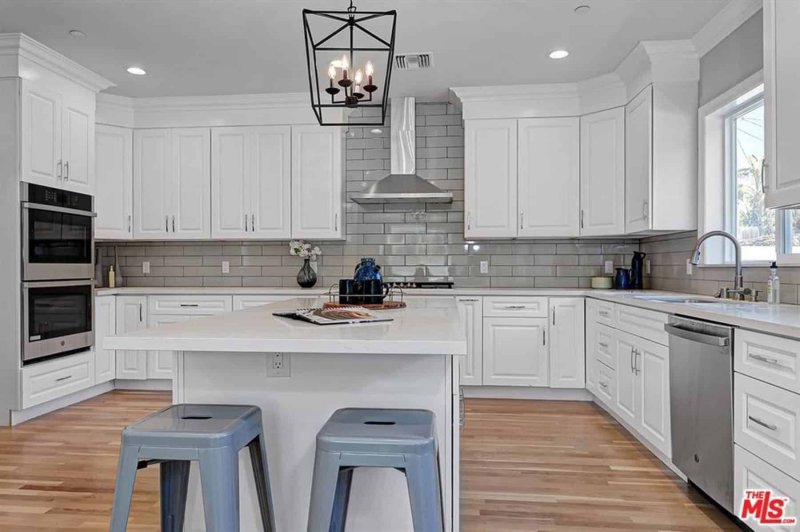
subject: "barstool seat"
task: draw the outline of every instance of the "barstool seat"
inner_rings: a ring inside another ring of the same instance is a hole
[[[443,514],[434,418],[433,412],[425,410],[384,409],[367,409],[352,408],[336,410],[317,435],[315,462],[308,526],[308,532],[343,532],[345,527],[354,467],[391,467],[401,471],[406,475],[414,532],[443,532]]]
[[[238,452],[247,445],[253,468],[264,530],[273,532],[275,527],[266,451],[260,409],[256,406],[183,404],[168,407],[145,418],[123,430],[110,531],[121,532],[126,530],[136,471],[151,464],[160,464],[161,500],[161,531],[179,532],[183,530],[190,462],[197,460],[200,472],[206,528],[210,532],[234,532],[239,530],[239,485]]]

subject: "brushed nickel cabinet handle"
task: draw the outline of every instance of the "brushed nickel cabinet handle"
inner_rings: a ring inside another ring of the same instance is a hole
[[[462,298],[457,301],[462,302],[477,302],[480,300],[476,298]]]
[[[544,329],[542,329],[542,345],[545,346],[546,346],[546,330]]]
[[[761,172],[761,189],[762,193],[766,193],[766,171],[769,165],[766,161],[766,159],[762,159]]]
[[[334,230],[337,231],[338,231],[338,223],[339,213],[337,212],[335,213],[334,222]]]
[[[471,212],[468,212],[467,215],[467,229],[470,230],[471,230],[471,221],[472,215],[471,217]]]
[[[199,307],[199,304],[194,304],[182,303],[181,302],[180,307],[185,308],[194,308]]]
[[[554,306],[552,309],[552,325],[556,326],[556,309]]]
[[[139,322],[142,323],[143,321],[143,308],[141,303],[139,303]]]
[[[520,212],[520,229],[524,229],[524,212]]]
[[[649,202],[644,200],[643,205],[643,216],[644,220],[648,220],[649,218]]]
[[[607,343],[600,342],[599,345],[601,347],[605,349],[609,349],[607,348],[609,347]]]
[[[55,379],[55,382],[60,382],[65,381],[72,378],[72,375],[69,375]]]
[[[167,215],[165,215],[165,232],[169,232],[169,216]]]
[[[172,219],[172,231],[174,234],[175,230],[175,217],[173,214]]]
[[[245,212],[244,217],[244,229],[247,233],[248,229],[248,216]]]
[[[251,232],[255,232],[254,222],[255,218],[255,215],[253,214],[251,214]]]
[[[526,308],[525,305],[506,305],[505,304],[504,309],[513,310],[521,310]]]
[[[64,168],[65,172],[64,179],[67,180],[69,179],[69,165],[68,160],[66,163],[65,161]]]
[[[603,317],[609,317],[609,313],[606,311],[599,311],[599,315]]]
[[[600,381],[599,384],[601,387],[607,390],[608,390],[609,386],[608,383]]]
[[[773,431],[777,431],[778,427],[776,425],[768,423],[760,419],[753,416],[748,415],[748,419],[754,423],[768,429],[768,430]]]
[[[580,211],[580,228],[583,229],[584,227],[584,211],[582,208]]]
[[[62,162],[63,161],[59,160],[56,166],[57,170],[56,176],[57,178],[61,178],[62,176],[62,171],[63,167]]]
[[[129,213],[127,216],[127,221],[128,233],[130,233],[132,229],[132,217]]]
[[[770,365],[779,366],[783,366],[779,363],[778,359],[758,354],[752,354],[748,356],[752,359],[760,361]]]

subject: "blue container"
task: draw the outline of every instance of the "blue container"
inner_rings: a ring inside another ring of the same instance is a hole
[[[616,268],[616,271],[614,284],[614,288],[620,290],[627,290],[631,289],[631,279],[630,270],[626,268]]]
[[[382,275],[380,272],[380,266],[377,265],[374,258],[370,258],[364,257],[355,268],[354,276],[354,280],[359,281],[377,280],[382,282]]]

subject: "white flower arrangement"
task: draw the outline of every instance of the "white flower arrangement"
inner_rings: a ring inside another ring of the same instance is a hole
[[[304,241],[305,240],[294,240],[289,242],[290,255],[312,260],[312,261],[316,261],[318,256],[322,254],[320,248]]]

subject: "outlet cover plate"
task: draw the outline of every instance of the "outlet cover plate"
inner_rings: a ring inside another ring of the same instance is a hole
[[[146,275],[149,274],[150,274],[150,262],[148,261],[143,261],[142,264],[142,273]]]
[[[489,265],[488,261],[480,261],[480,273],[483,274],[488,274],[489,272]]]
[[[291,355],[283,353],[273,353],[270,357],[267,358],[267,377],[291,377]]]
[[[607,274],[613,274],[614,272],[614,265],[613,261],[607,260],[608,261],[604,261],[604,273]]]
[[[228,261],[222,261],[221,265],[222,273],[223,274],[229,274],[230,272],[230,262]]]

